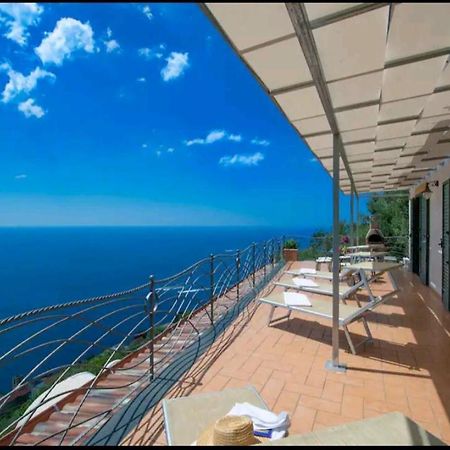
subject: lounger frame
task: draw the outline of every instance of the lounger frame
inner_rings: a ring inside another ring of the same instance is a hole
[[[343,330],[350,349],[353,354],[356,354],[356,349],[363,344],[373,342],[373,337],[364,314],[368,312],[372,309],[373,305],[368,304],[358,310],[362,312],[357,314],[353,314],[343,319],[339,319],[339,325]],[[308,310],[309,307],[293,307],[286,305],[282,305],[276,302],[273,302],[267,299],[258,299],[259,302],[269,304],[271,307],[268,320],[267,325],[271,326],[273,322],[277,322],[285,319],[289,320],[293,310],[294,311],[301,312],[307,314],[327,319],[332,320],[332,316],[316,312],[312,310]],[[364,340],[355,345],[351,338],[350,333],[348,329],[348,325],[356,321],[362,321],[367,336]],[[273,318],[276,308],[281,308],[288,309],[288,313],[284,316],[274,319]]]
[[[366,277],[363,278],[360,278],[360,281],[350,286],[343,292],[339,292],[339,297],[342,302],[346,305],[346,299],[363,287],[367,289],[371,301],[376,300],[371,290]],[[281,282],[274,282],[274,285],[280,286],[289,289],[308,292],[323,295],[332,296],[332,285],[330,281],[330,288],[325,289],[320,286],[316,287],[302,286],[298,286],[294,284]],[[358,306],[361,306],[359,299],[356,299]]]
[[[339,318],[339,327],[343,329],[348,344],[352,353],[356,355],[356,348],[366,343],[372,342],[373,338],[365,316],[371,311],[395,295],[399,290],[398,286],[390,271],[387,272],[394,290],[382,296],[374,296],[370,288],[370,282],[384,272],[380,272],[368,279],[364,270],[360,270],[361,281],[348,290],[353,292],[363,285],[368,289],[371,300],[366,304],[344,318]],[[327,319],[332,321],[332,313],[327,314],[313,309],[308,306],[301,307],[299,306],[289,306],[276,301],[272,301],[270,298],[259,298],[258,302],[269,304],[271,307],[267,324],[269,327],[273,321],[277,321],[285,319],[289,320],[292,312],[295,311]],[[352,341],[348,325],[356,321],[362,322],[367,335],[366,339],[356,345]],[[272,319],[276,308],[283,308],[288,310],[288,315],[279,318]],[[301,290],[308,291],[307,286],[303,289],[297,286],[287,285],[284,283],[273,283],[276,285]],[[312,293],[321,293],[320,290],[310,291]],[[330,295],[327,291],[325,295]]]

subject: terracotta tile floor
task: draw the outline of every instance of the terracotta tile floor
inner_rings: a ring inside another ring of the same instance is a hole
[[[396,276],[402,292],[368,315],[369,325],[374,336],[374,343],[360,348],[357,356],[349,353],[344,334],[340,334],[341,349],[339,358],[349,366],[346,373],[332,373],[323,368],[331,353],[331,329],[328,322],[293,313],[290,320],[277,322],[271,327],[266,326],[270,306],[253,303],[201,359],[185,378],[167,396],[180,396],[251,384],[256,387],[270,408],[276,412],[286,410],[291,417],[290,433],[305,433],[322,428],[398,410],[416,421],[438,437],[450,443],[450,314],[444,310],[440,298],[429,288],[422,285],[416,276],[399,269]],[[124,445],[135,444],[152,445],[165,444],[161,406],[157,405],[124,441]],[[350,324],[350,331],[356,342],[364,336],[362,324]],[[384,282],[375,283],[375,294],[392,289],[385,277]],[[311,263],[296,263],[291,267],[307,266],[311,267]],[[280,310],[276,315],[285,315]]]

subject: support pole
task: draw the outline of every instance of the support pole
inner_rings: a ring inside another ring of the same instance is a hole
[[[339,236],[339,201],[340,169],[340,143],[338,134],[333,134],[333,259],[333,278],[332,283],[333,287],[332,308],[332,359],[326,362],[326,368],[331,371],[338,372],[345,372],[345,366],[339,364],[339,278],[340,254],[339,247],[340,243]]]
[[[350,240],[351,246],[355,246],[355,233],[354,212],[354,198],[355,192],[352,185],[351,189],[350,200]]]
[[[359,234],[360,219],[359,206],[359,196],[360,195],[356,194],[356,245],[360,245]]]

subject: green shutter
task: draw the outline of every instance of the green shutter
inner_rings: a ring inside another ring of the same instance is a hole
[[[419,200],[419,268],[419,275],[421,280],[424,284],[428,284],[428,260],[429,238],[428,232],[429,216],[429,202],[422,195]]]

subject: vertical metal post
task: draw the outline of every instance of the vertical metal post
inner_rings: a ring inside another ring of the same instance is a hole
[[[333,287],[332,308],[332,359],[326,362],[326,369],[333,371],[343,371],[346,369],[339,364],[339,278],[339,265],[340,261],[339,240],[339,200],[340,178],[340,142],[338,133],[333,135],[333,255],[332,259],[333,263],[333,278],[332,283]]]
[[[154,339],[155,335],[154,324],[155,299],[155,282],[154,277],[152,274],[150,277],[150,309],[149,313],[150,323],[150,350],[149,348],[150,353],[149,357],[150,365],[150,379],[153,380],[154,376]]]
[[[355,244],[355,234],[354,213],[354,195],[355,193],[352,184],[351,188],[350,201],[350,241],[352,246],[356,245]]]
[[[255,287],[256,283],[256,260],[255,262],[256,256],[256,243],[253,243],[252,246],[252,284],[253,288]]]
[[[264,279],[266,278],[266,274],[267,258],[267,253],[266,242],[264,242],[263,249],[263,273]]]
[[[413,244],[412,240],[413,220],[412,199],[409,199],[408,204],[409,225],[408,230],[408,262],[409,260],[408,266],[408,270],[412,272],[412,254]],[[441,249],[444,250],[444,248]],[[445,258],[445,253],[444,256]]]
[[[214,324],[214,272],[214,255],[210,253],[210,305],[211,323]]]
[[[236,274],[237,280],[236,289],[237,289],[236,293],[237,297],[237,301],[241,300],[240,299],[240,251],[238,248],[236,256]]]
[[[275,262],[275,253],[274,246],[275,246],[274,242],[275,242],[273,238],[271,241],[271,261],[272,269],[273,269]]]
[[[356,194],[356,245],[359,245],[359,231],[360,221],[359,204],[359,196],[360,195]]]

